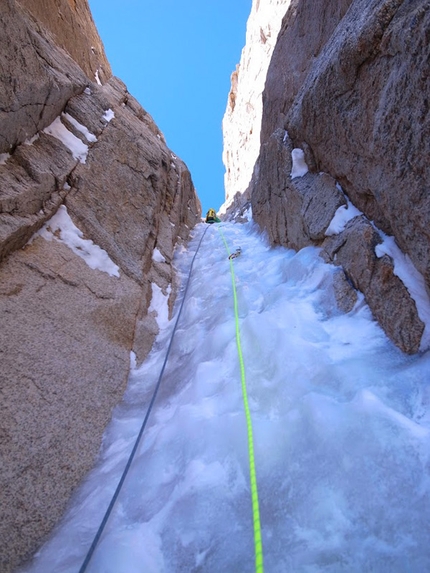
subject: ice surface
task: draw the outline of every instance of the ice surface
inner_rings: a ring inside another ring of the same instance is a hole
[[[49,241],[54,240],[62,242],[68,246],[73,252],[84,260],[90,268],[99,270],[107,273],[111,276],[115,276],[119,277],[119,267],[111,260],[106,251],[94,244],[92,240],[83,239],[83,233],[75,226],[68,213],[66,208],[63,204],[57,212],[33,237],[40,236]]]
[[[88,146],[86,145],[78,138],[68,130],[62,122],[60,117],[57,117],[52,124],[43,130],[46,133],[60,140],[72,153],[73,157],[82,163],[86,162],[88,151]]]
[[[304,176],[309,170],[305,160],[304,152],[300,149],[293,149],[291,153],[292,159],[292,169],[290,175],[291,179]],[[285,141],[285,138],[289,136],[287,135],[283,137]]]
[[[376,323],[362,297],[351,312],[343,315],[335,308],[332,281],[334,268],[322,262],[317,248],[307,247],[298,253],[280,248],[269,248],[251,224],[221,224],[232,253],[240,245],[243,254],[234,260],[238,297],[241,336],[254,435],[265,566],[266,573],[361,573],[365,572],[420,573],[430,570],[429,526],[430,508],[430,352],[407,357],[394,347]],[[92,573],[252,572],[254,568],[252,518],[248,468],[247,439],[235,335],[231,281],[228,257],[216,226],[210,226],[199,251],[163,380],[141,443],[117,503],[87,570]],[[146,362],[131,373],[128,389],[106,432],[99,462],[83,483],[63,521],[25,573],[77,573],[111,499],[137,435],[156,384],[185,287],[181,287],[173,320],[166,322]],[[197,244],[206,225],[198,225],[188,250],[178,249],[174,260],[184,286]],[[152,308],[166,308],[166,298],[154,284]]]

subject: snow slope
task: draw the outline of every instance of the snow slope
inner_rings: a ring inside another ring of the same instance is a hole
[[[243,254],[234,260],[238,297],[241,336],[253,426],[266,573],[391,571],[390,573],[430,571],[430,547],[428,539],[430,511],[429,455],[430,451],[430,352],[412,357],[406,356],[393,346],[375,322],[362,298],[347,316],[335,309],[332,282],[334,268],[322,262],[315,247],[306,248],[298,252],[269,247],[250,222],[244,225],[230,223],[221,225],[232,252],[240,245]],[[194,265],[192,278],[163,380],[141,444],[112,515],[87,570],[94,573],[250,572],[254,570],[253,536],[246,429],[235,335],[232,289],[228,257],[216,225],[209,227]],[[64,521],[25,572],[77,573],[113,494],[144,417],[163,362],[174,319],[160,335],[147,361],[132,373],[124,400],[116,409],[106,434],[99,462],[75,496]],[[176,254],[176,265],[185,284],[189,266],[205,226],[198,225],[189,249]],[[164,298],[151,306],[163,315]]]

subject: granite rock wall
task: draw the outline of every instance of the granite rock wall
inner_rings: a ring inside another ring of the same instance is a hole
[[[379,257],[375,250],[384,233],[393,237],[403,253],[422,275],[428,293],[430,289],[430,253],[429,132],[430,128],[429,107],[430,84],[427,72],[429,56],[430,3],[414,0],[341,0],[328,2],[294,0],[286,12],[268,70],[263,97],[260,152],[246,196],[250,197],[255,221],[267,232],[272,243],[298,249],[309,244],[319,245],[327,261],[342,267],[352,285],[363,292],[370,307],[387,334],[404,352],[413,353],[422,348],[423,322],[409,291],[398,277],[390,256]],[[334,239],[325,235],[330,221],[343,201],[352,203],[361,213]],[[309,171],[301,177],[292,177],[292,150],[301,150]]]
[[[139,364],[149,352],[158,330],[156,311],[148,311],[154,290],[161,289],[171,310],[177,287],[172,261],[175,244],[186,241],[193,226],[200,221],[201,210],[187,166],[171,152],[156,124],[118,78],[109,76],[102,86],[95,82],[93,69],[76,60],[58,41],[46,22],[35,18],[37,3],[6,0],[1,4],[0,109],[0,395],[0,571],[9,573],[31,556],[61,516],[74,489],[94,462],[113,407],[120,401],[128,379],[132,351]],[[103,264],[94,264],[94,249],[97,253]],[[56,15],[57,3],[46,3]],[[85,24],[97,34],[91,20]],[[78,8],[83,2],[67,3]]]

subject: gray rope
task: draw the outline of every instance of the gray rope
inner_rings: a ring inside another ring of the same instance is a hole
[[[156,385],[145,417],[128,460],[114,494],[92,543],[87,553],[84,561],[78,573],[84,573],[86,570],[99,541],[105,527],[115,504],[132,463],[153,406],[158,392],[167,362],[172,345],[174,336],[177,329],[189,285],[194,262],[204,237],[209,227],[206,227],[192,260],[188,277],[179,311],[173,330],[162,368]]]

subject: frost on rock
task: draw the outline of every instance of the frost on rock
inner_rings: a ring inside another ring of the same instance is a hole
[[[305,158],[303,150],[297,148],[292,150],[291,154],[292,158],[292,168],[290,176],[292,180],[297,177],[301,177],[305,175],[309,170],[305,160]]]
[[[39,132],[32,137],[26,140],[25,140],[24,144],[27,145],[33,145],[33,143],[39,139]]]
[[[137,359],[136,355],[134,351],[130,351],[130,370],[135,370],[137,365]]]
[[[57,117],[52,124],[44,129],[43,131],[61,141],[71,152],[74,159],[79,160],[82,164],[86,163],[88,152],[88,146],[84,144],[81,140],[68,130],[62,122],[60,117]]]
[[[91,240],[83,239],[83,233],[75,225],[68,214],[66,206],[62,205],[54,216],[35,234],[31,240],[38,236],[42,237],[46,240],[50,241],[54,240],[63,243],[70,248],[73,252],[84,260],[91,269],[96,269],[107,273],[111,276],[119,277],[119,267],[113,262],[105,251],[95,244]]]

